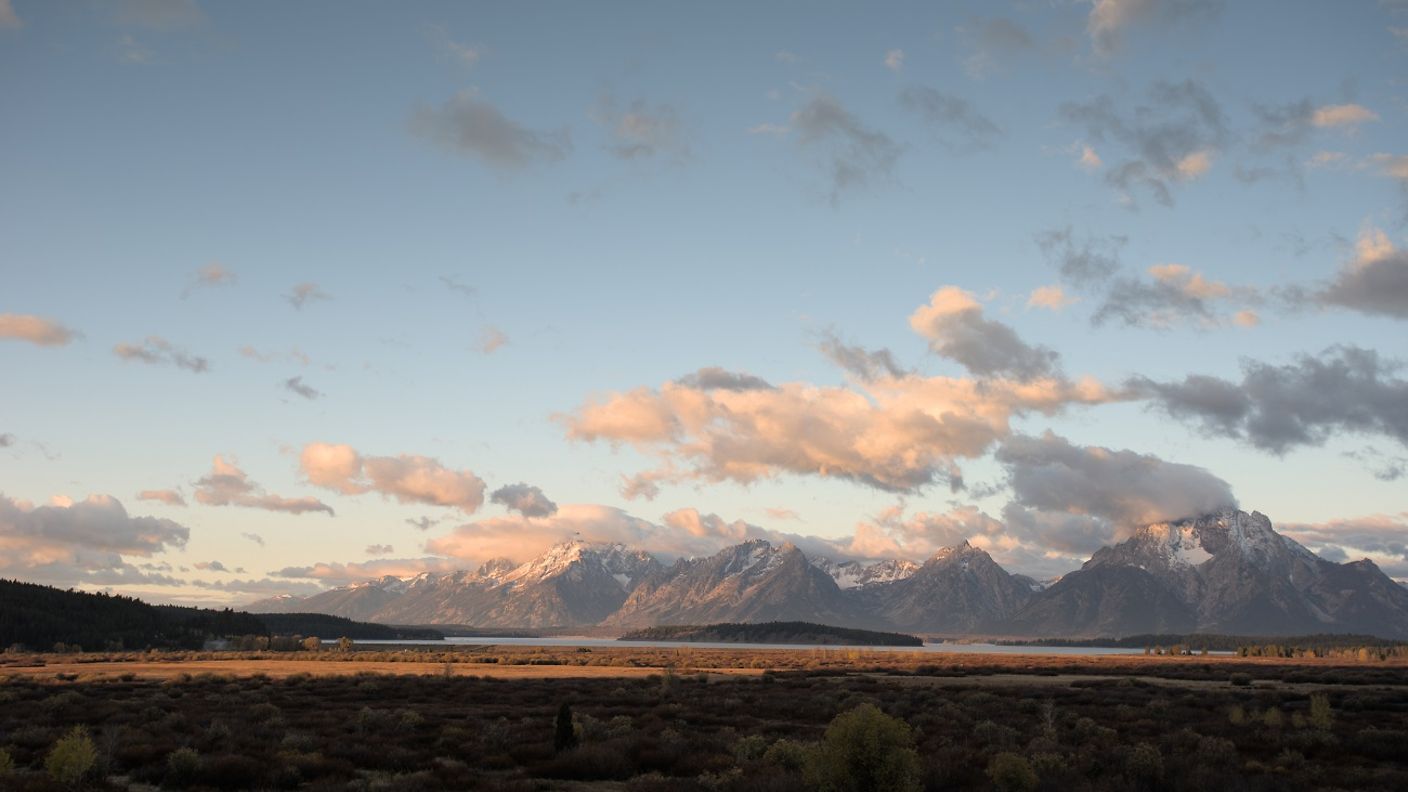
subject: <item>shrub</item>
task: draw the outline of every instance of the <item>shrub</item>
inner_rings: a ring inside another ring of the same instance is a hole
[[[769,747],[763,756],[763,760],[768,763],[790,771],[799,772],[807,765],[809,756],[809,747],[800,742],[784,738],[776,741]]]
[[[574,726],[572,710],[568,703],[562,702],[556,716],[554,726],[554,751],[560,752],[572,749],[577,745],[578,740]]]
[[[1031,792],[1037,788],[1038,778],[1035,772],[1025,758],[1018,754],[1004,751],[994,756],[987,768],[987,775],[992,781],[995,788],[1004,792]]]
[[[904,721],[887,715],[874,705],[866,703],[838,716],[828,725],[820,749],[812,754],[806,768],[809,779],[823,790],[842,792],[869,790],[919,790],[920,765],[910,728]]]
[[[93,768],[97,760],[97,749],[84,726],[74,726],[64,737],[57,741],[46,758],[45,768],[51,778],[65,785],[76,786]]]
[[[165,779],[166,784],[178,788],[182,788],[194,782],[200,769],[200,758],[198,752],[186,746],[168,754],[166,762],[167,768]]]
[[[1141,782],[1143,786],[1149,786],[1161,779],[1164,772],[1164,765],[1161,753],[1157,747],[1148,743],[1141,743],[1132,750],[1126,760],[1126,769],[1129,775],[1134,779]]]
[[[1334,718],[1330,703],[1327,695],[1322,692],[1311,695],[1309,720],[1310,724],[1319,730],[1328,730],[1332,728]]]
[[[738,740],[734,745],[734,752],[735,760],[740,764],[752,762],[762,758],[766,753],[769,747],[766,739],[760,735],[749,735]]]
[[[8,750],[4,749],[0,749],[0,777],[6,776],[14,771],[15,763]]]
[[[1232,673],[1229,678],[1229,682],[1234,686],[1246,686],[1251,683],[1252,679],[1247,673]]]

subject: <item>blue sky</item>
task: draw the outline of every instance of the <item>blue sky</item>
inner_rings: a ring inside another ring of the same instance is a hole
[[[1408,10],[1402,3],[1220,3],[1209,0],[908,4],[697,4],[199,3],[174,0],[54,4],[8,0],[0,15],[0,363],[8,374],[0,409],[0,538],[13,552],[0,574],[181,601],[245,601],[274,590],[305,591],[375,573],[471,567],[493,554],[529,555],[568,535],[637,542],[665,554],[704,552],[744,536],[766,536],[835,555],[920,557],[969,537],[1017,572],[1058,575],[1137,522],[1231,501],[1261,511],[1333,559],[1367,556],[1406,577],[1408,387],[1396,362],[1408,356],[1406,75]],[[516,482],[538,488],[558,511],[510,508],[491,495]],[[893,369],[868,374],[838,363],[842,350],[890,353]],[[962,443],[936,430],[945,415],[980,415],[986,428]],[[359,464],[327,471],[307,451],[345,445]],[[622,484],[643,472],[659,489],[652,499]],[[723,388],[704,375],[668,384],[714,366],[734,374]],[[1033,409],[1032,392],[1067,394]],[[333,510],[290,512],[300,498]],[[1075,264],[1112,262],[1090,278]]]

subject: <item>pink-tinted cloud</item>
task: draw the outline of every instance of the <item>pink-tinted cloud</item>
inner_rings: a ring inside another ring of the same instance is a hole
[[[323,512],[331,516],[335,513],[330,506],[313,497],[290,498],[269,493],[248,478],[247,474],[234,463],[217,454],[214,458],[211,472],[194,483],[196,502],[211,506],[235,506],[287,513],[298,515],[311,512]]]
[[[311,484],[349,495],[375,492],[403,503],[415,503],[456,508],[467,514],[477,511],[484,502],[485,482],[470,470],[454,470],[447,468],[434,458],[416,455],[382,456],[364,456],[348,445],[312,443],[305,446],[300,457],[301,470]]]
[[[23,341],[40,346],[62,346],[71,342],[78,334],[54,320],[34,315],[6,313],[0,315],[0,339]]]

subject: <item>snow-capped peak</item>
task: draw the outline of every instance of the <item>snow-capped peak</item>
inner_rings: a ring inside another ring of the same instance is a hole
[[[902,559],[889,559],[867,564],[853,560],[837,562],[824,557],[812,558],[812,565],[831,576],[839,588],[846,589],[896,581],[910,577],[920,567],[916,563]]]

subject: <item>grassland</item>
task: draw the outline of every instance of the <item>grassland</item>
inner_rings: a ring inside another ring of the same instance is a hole
[[[1408,789],[1408,666],[1399,661],[1363,663],[1340,659],[929,654],[853,649],[752,651],[695,648],[553,648],[483,647],[296,653],[0,655],[0,746],[13,768],[0,759],[0,789],[70,789],[46,769],[58,745],[82,726],[94,752],[82,789],[261,789],[716,790],[802,790],[822,787],[817,746],[838,717],[873,703],[912,745],[912,789],[1384,789]],[[568,707],[570,744],[560,742],[563,705]]]

